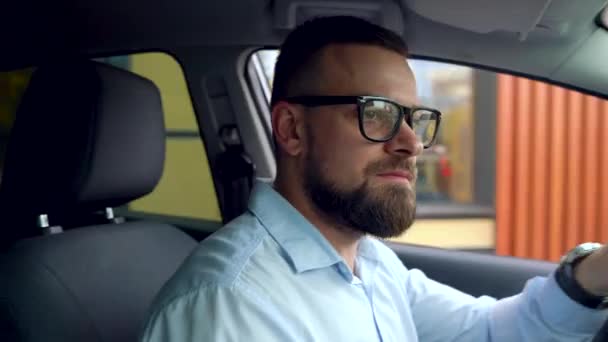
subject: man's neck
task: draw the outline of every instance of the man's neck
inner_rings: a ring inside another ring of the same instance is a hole
[[[324,213],[320,212],[306,196],[302,191],[298,191],[298,187],[288,184],[277,179],[274,185],[275,189],[310,222],[313,226],[317,228],[320,232],[343,258],[352,272],[354,272],[355,266],[355,261],[359,242],[362,236],[362,234],[340,226]]]

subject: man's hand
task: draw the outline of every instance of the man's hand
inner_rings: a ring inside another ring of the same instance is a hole
[[[578,283],[587,291],[596,296],[608,296],[608,244],[607,244],[580,262],[575,268],[575,277]]]

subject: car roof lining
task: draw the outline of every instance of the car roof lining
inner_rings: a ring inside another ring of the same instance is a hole
[[[608,95],[608,69],[601,66],[608,56],[608,32],[597,25],[596,19],[608,0],[589,0],[581,3],[568,0],[464,0],[467,4],[490,3],[467,12],[462,10],[458,18],[448,15],[459,9],[449,0],[332,0],[343,8],[359,8],[364,4],[393,3],[385,8],[400,8],[402,16],[403,35],[414,55],[501,70],[566,85],[598,95]],[[278,46],[290,30],[277,24],[276,9],[280,3],[315,4],[314,0],[225,0],[221,1],[179,0],[160,0],[153,2],[141,0],[59,0],[51,3],[39,0],[4,3],[3,13],[11,13],[10,19],[0,22],[0,29],[11,34],[3,41],[3,52],[0,56],[0,70],[9,70],[36,64],[48,60],[77,54],[91,56],[146,50],[174,50],[178,48],[201,46]],[[506,3],[515,8],[510,13],[534,12],[525,18],[497,21]],[[398,22],[388,26],[399,27]]]

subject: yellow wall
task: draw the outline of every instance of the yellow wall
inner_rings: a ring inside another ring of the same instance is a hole
[[[451,112],[447,114],[441,128],[443,132],[444,143],[449,147],[448,152],[451,163],[453,173],[449,184],[449,197],[454,201],[460,203],[469,203],[473,202],[473,184],[474,180],[473,163],[473,139],[474,135],[473,128],[473,111],[469,104],[464,104],[461,106],[457,107]]]
[[[160,182],[154,192],[147,196],[131,203],[129,207],[133,210],[158,214],[221,221],[221,215],[204,147],[201,139],[197,137],[190,138],[168,138],[167,143],[165,169]],[[199,131],[191,101],[181,66],[170,56],[163,53],[146,53],[131,56],[130,67],[132,71],[152,80],[160,90],[165,114],[165,120],[167,130],[177,130],[193,132]]]
[[[390,241],[446,248],[463,249],[495,249],[495,223],[494,219],[422,219],[416,221],[412,227],[402,236],[390,240]]]

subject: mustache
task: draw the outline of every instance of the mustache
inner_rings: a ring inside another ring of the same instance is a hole
[[[407,171],[415,177],[417,176],[417,168],[416,164],[415,159],[411,158],[406,159],[400,158],[393,158],[389,159],[385,159],[372,162],[364,169],[365,175],[374,175],[380,173],[393,171],[398,170]]]

